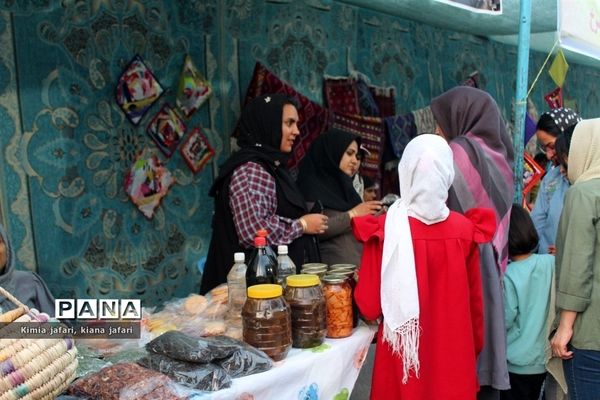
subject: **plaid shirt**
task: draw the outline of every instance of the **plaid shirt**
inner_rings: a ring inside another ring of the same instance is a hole
[[[277,204],[276,187],[275,179],[259,164],[252,162],[247,162],[236,168],[232,175],[229,188],[229,204],[232,211],[235,228],[241,245],[246,248],[252,247],[256,231],[262,228],[267,229],[269,233],[268,239],[270,245],[288,244],[303,234],[303,230],[300,221],[276,215]]]

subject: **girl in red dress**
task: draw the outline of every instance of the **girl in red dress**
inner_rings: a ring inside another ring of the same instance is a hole
[[[483,345],[483,327],[482,292],[478,244],[492,240],[496,225],[493,211],[488,209],[471,209],[463,215],[449,210],[446,204],[449,189],[454,179],[453,154],[445,139],[436,135],[419,135],[408,144],[398,167],[401,198],[392,205],[387,213],[378,217],[368,216],[352,219],[354,234],[364,245],[355,298],[362,315],[369,320],[383,319],[379,327],[371,390],[371,399],[426,399],[467,400],[476,398],[478,388],[476,358]]]

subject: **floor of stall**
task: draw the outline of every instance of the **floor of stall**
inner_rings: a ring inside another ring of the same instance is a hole
[[[365,361],[363,367],[362,367],[349,400],[368,400],[370,392],[371,385],[371,381],[376,344],[371,344]]]

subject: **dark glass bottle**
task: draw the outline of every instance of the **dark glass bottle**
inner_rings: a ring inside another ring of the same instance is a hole
[[[276,258],[271,257],[267,254],[266,247],[266,241],[264,237],[257,236],[254,241],[255,249],[251,257],[246,273],[246,287],[249,288],[251,286],[259,284],[277,284],[277,262]]]
[[[268,256],[274,258],[272,259],[277,260],[277,255],[269,240],[268,235],[269,233],[267,229],[261,229],[256,232],[256,237],[264,237],[266,242],[265,241],[266,245],[265,248]]]

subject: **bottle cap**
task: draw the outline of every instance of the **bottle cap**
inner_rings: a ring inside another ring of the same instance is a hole
[[[324,283],[333,284],[339,284],[345,282],[347,278],[343,275],[335,274],[326,274],[322,279]]]
[[[286,245],[278,245],[278,254],[282,255],[287,254],[288,254],[288,246]]]
[[[282,295],[283,291],[281,285],[271,284],[259,284],[248,287],[247,292],[248,297],[257,299],[261,299],[274,298]]]
[[[241,263],[245,262],[245,254],[242,252],[237,252],[235,253],[234,254],[234,262]]]
[[[295,287],[306,287],[315,286],[320,284],[320,280],[318,276],[313,274],[301,274],[297,275],[292,275],[288,276],[286,280],[288,286]]]
[[[266,241],[265,237],[257,236],[256,238],[255,236],[254,243],[255,247],[264,246],[266,246]]]
[[[268,230],[266,229],[261,229],[257,231],[256,236],[265,237],[269,236],[268,235]]]
[[[341,269],[339,268],[348,269],[353,269],[353,270],[357,269],[357,265],[353,264],[343,263],[345,264],[333,264],[329,266],[329,269]]]

